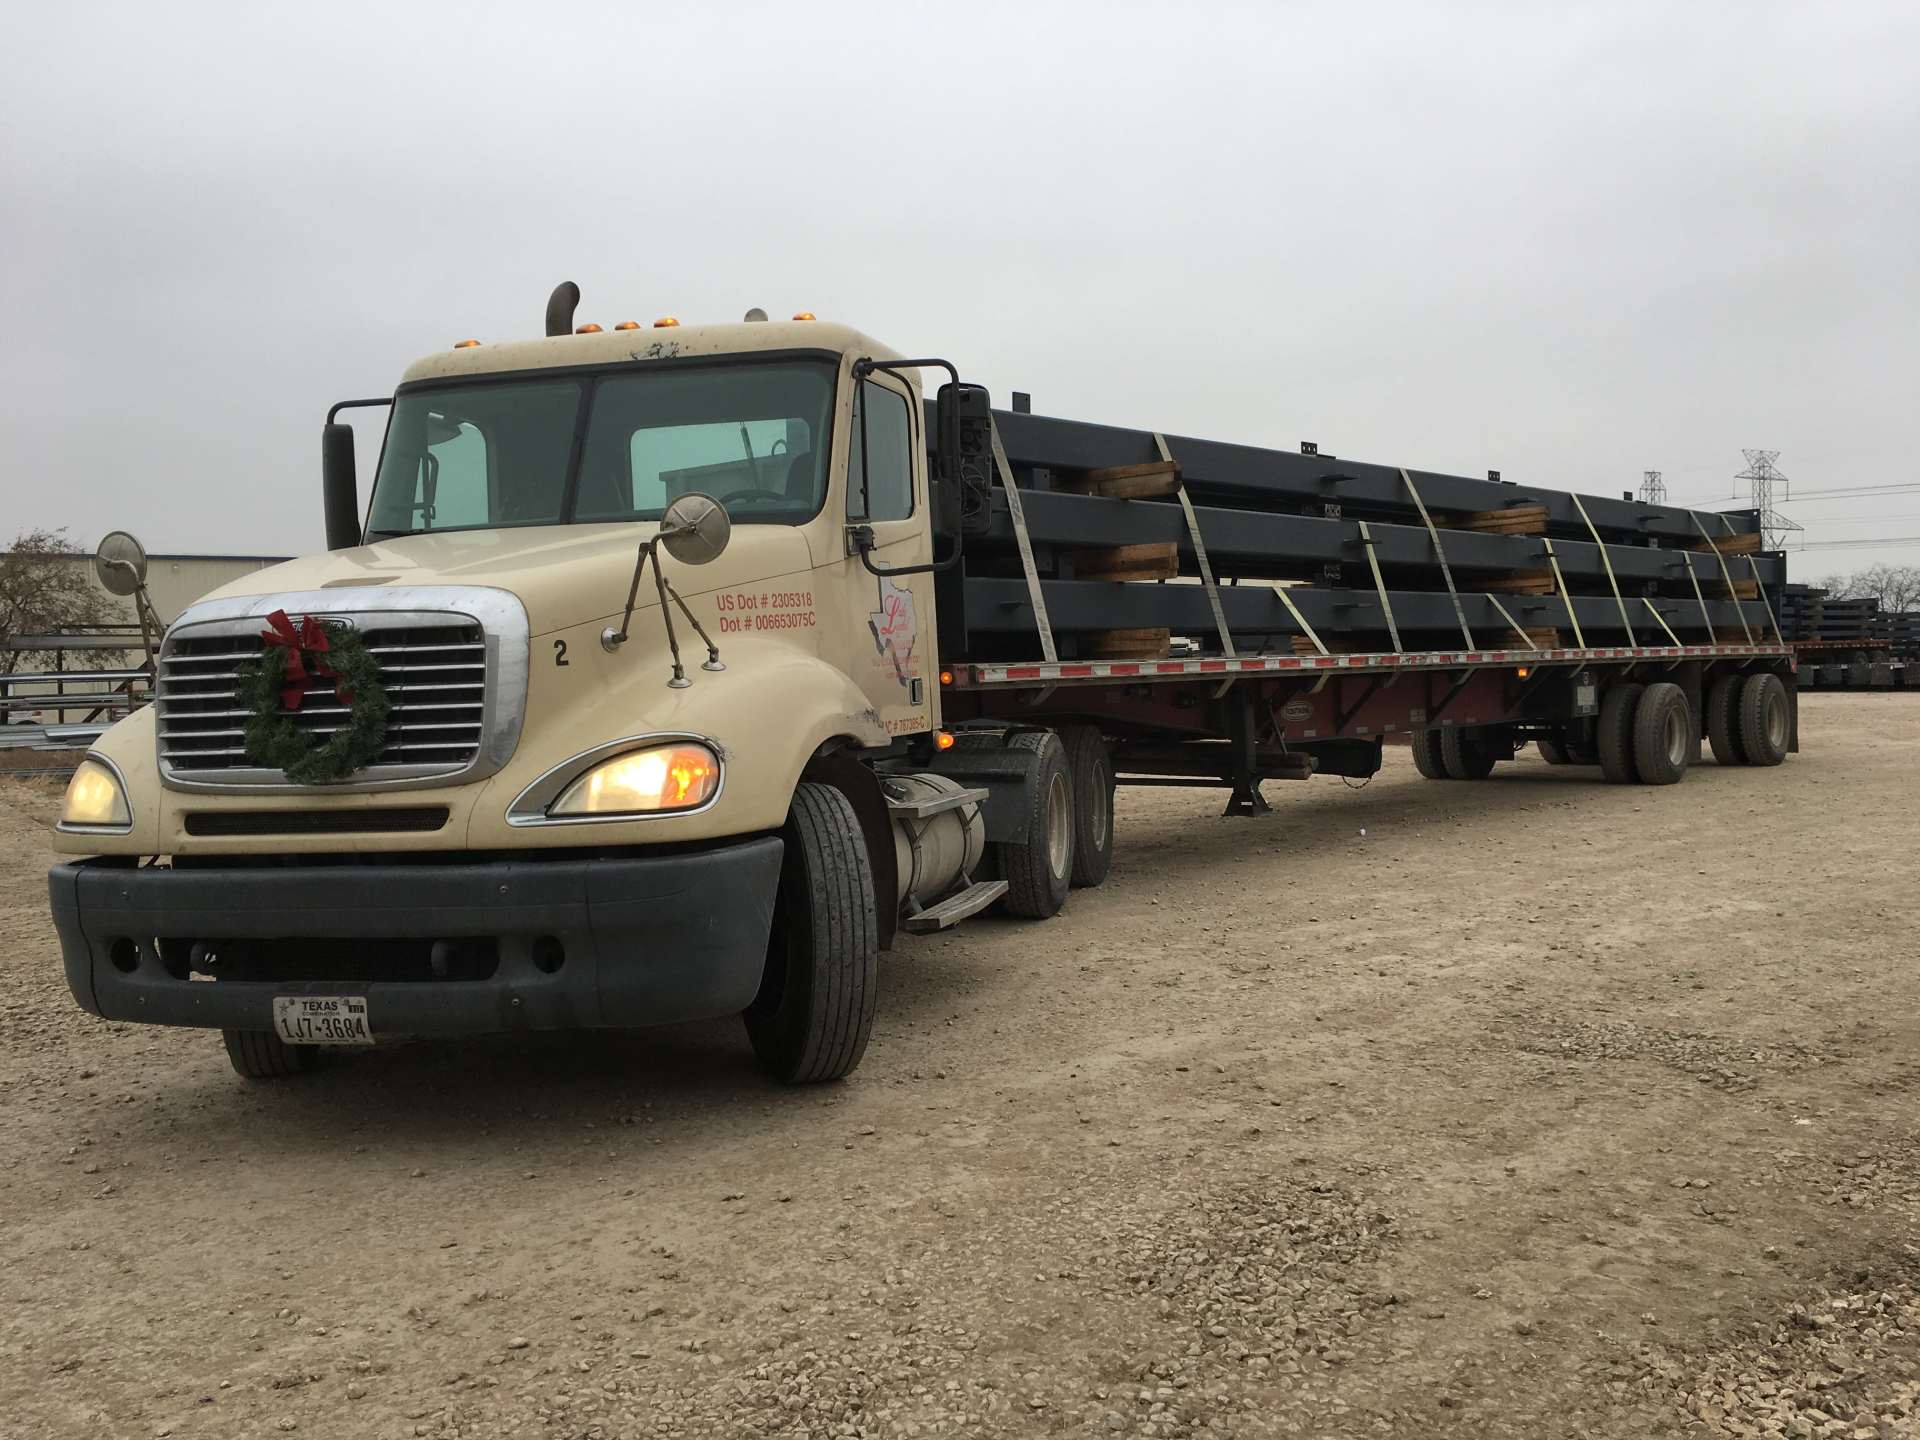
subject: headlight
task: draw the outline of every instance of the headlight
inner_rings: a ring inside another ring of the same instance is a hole
[[[131,811],[125,792],[117,775],[106,763],[89,757],[81,761],[67,787],[60,822],[63,827],[107,828],[123,830],[131,828]]]
[[[701,744],[679,743],[628,752],[603,761],[572,782],[549,807],[547,814],[556,817],[594,816],[660,812],[692,809],[703,805],[718,792],[721,765],[714,752]]]

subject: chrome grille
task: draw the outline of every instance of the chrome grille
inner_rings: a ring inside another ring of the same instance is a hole
[[[391,706],[380,765],[429,765],[459,768],[473,761],[484,729],[486,646],[478,624],[365,630],[366,647],[376,661]],[[242,729],[246,712],[236,706],[239,665],[260,657],[266,642],[225,635],[184,638],[168,648],[160,669],[158,713],[162,759],[177,770],[227,769],[247,765]],[[319,738],[341,730],[348,710],[323,680],[311,685],[299,709],[290,715],[298,728]]]
[[[526,640],[524,610],[499,591],[396,589],[379,597],[395,602],[461,598],[461,614],[412,605],[384,613],[341,602],[368,596],[367,590],[293,594],[196,605],[169,630],[159,657],[156,712],[160,766],[168,782],[185,788],[273,790],[292,788],[280,771],[255,767],[245,755],[245,712],[238,700],[239,668],[265,651],[265,616],[276,608],[355,626],[377,664],[391,708],[380,759],[343,783],[345,787],[387,785],[493,772],[512,753],[524,700]],[[325,681],[312,681],[292,720],[302,730],[321,739],[342,729],[348,710]]]

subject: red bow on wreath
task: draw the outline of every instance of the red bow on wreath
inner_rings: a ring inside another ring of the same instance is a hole
[[[291,712],[300,708],[309,683],[307,660],[312,659],[312,677],[333,680],[336,694],[343,704],[353,705],[353,693],[324,657],[330,648],[327,627],[311,615],[303,617],[297,630],[285,610],[277,610],[266,617],[270,628],[260,634],[269,647],[283,647],[286,651],[282,675],[281,706]]]

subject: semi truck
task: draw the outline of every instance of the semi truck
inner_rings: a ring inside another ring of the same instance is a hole
[[[237,1072],[261,1080],[304,1070],[323,1049],[407,1036],[647,1025],[739,1015],[762,1067],[781,1083],[834,1081],[857,1068],[873,1025],[883,951],[989,911],[1042,922],[1110,871],[1117,784],[1218,786],[1234,815],[1259,815],[1266,781],[1375,774],[1392,742],[1435,782],[1486,780],[1523,747],[1618,783],[1674,784],[1709,746],[1721,765],[1776,766],[1799,744],[1791,664],[1768,601],[1785,580],[1753,513],[1712,514],[1480,478],[1037,416],[1023,394],[1003,409],[946,360],[915,358],[803,311],[786,322],[576,324],[577,287],[549,298],[544,336],[498,343],[463,340],[410,366],[391,395],[335,404],[321,433],[325,551],[246,576],[188,607],[165,631],[153,704],[107,730],[77,766],[58,820],[49,898],[71,992],[82,1008],[113,1020],[217,1028]],[[363,499],[349,411],[382,419],[379,465]]]

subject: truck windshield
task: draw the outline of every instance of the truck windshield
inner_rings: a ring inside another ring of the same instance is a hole
[[[825,460],[836,369],[828,360],[654,367],[548,378],[528,374],[455,386],[428,385],[398,393],[371,501],[369,538],[463,529],[657,519],[674,497],[699,490],[723,500],[735,523],[802,523],[819,511],[825,493]]]

